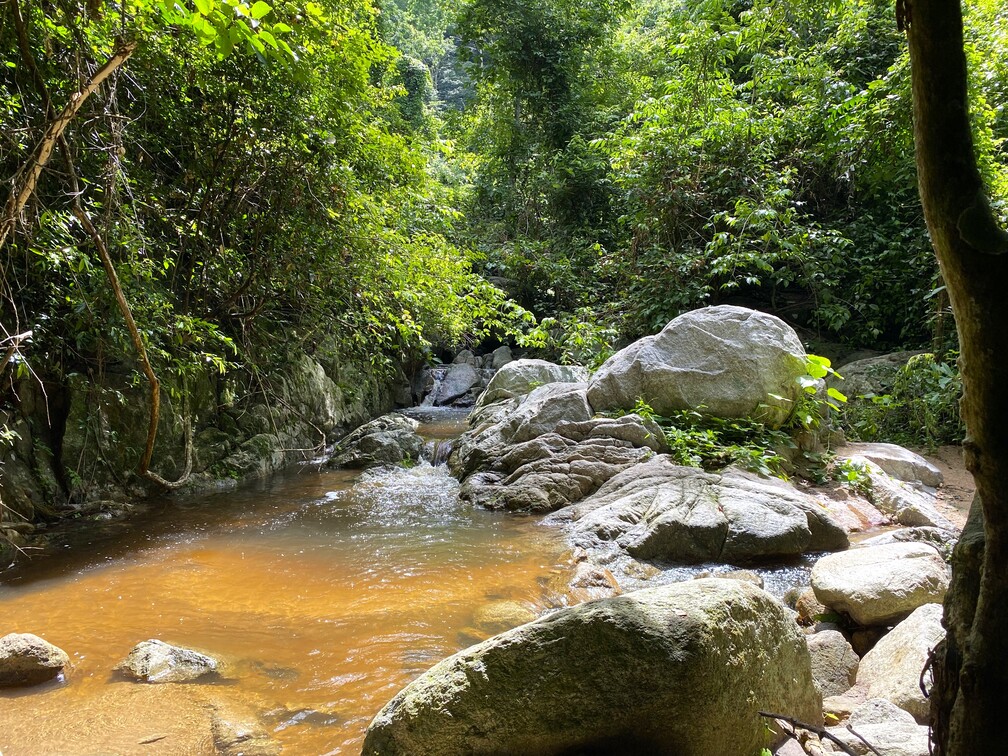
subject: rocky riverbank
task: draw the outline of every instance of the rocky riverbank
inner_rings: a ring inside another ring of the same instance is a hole
[[[253,374],[241,370],[222,374],[209,370],[184,382],[166,378],[161,386],[162,407],[151,468],[168,481],[186,480],[181,490],[189,493],[233,487],[239,481],[269,475],[291,464],[319,457],[345,433],[395,405],[395,396],[409,400],[408,382],[402,377],[377,378],[370,367],[342,357],[334,344],[317,348],[312,354],[296,353]],[[0,409],[0,422],[13,432],[12,442],[0,452],[0,567],[6,566],[41,527],[61,519],[121,517],[139,501],[164,490],[135,474],[149,428],[147,386],[110,366],[100,374],[71,376],[64,385],[40,384],[32,377],[18,382],[19,405]]]

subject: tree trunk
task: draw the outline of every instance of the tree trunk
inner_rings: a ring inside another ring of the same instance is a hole
[[[915,137],[919,185],[927,224],[948,290],[960,337],[960,364],[964,389],[961,409],[968,433],[963,447],[967,465],[977,484],[977,500],[953,562],[953,584],[945,603],[946,642],[936,657],[935,690],[931,699],[937,755],[958,756],[1008,753],[1008,730],[1001,721],[1001,702],[1008,689],[1008,413],[1008,239],[990,209],[975,159],[968,115],[966,69],[960,0],[915,0],[906,4],[913,82]]]

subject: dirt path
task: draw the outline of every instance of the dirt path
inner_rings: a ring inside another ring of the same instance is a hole
[[[971,474],[966,470],[962,457],[962,450],[960,446],[941,446],[932,452],[922,449],[915,449],[915,451],[925,457],[939,468],[944,478],[944,484],[938,489],[937,500],[939,510],[961,529],[965,523],[975,490],[974,482]]]

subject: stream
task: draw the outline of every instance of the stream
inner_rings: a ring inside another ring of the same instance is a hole
[[[34,632],[67,651],[74,665],[66,680],[32,688],[0,691],[0,751],[5,756],[49,754],[139,754],[216,753],[207,723],[209,709],[233,712],[265,729],[288,754],[358,754],[368,721],[399,689],[437,661],[473,643],[474,611],[491,602],[511,599],[539,613],[558,607],[556,585],[566,583],[572,565],[562,534],[541,524],[541,518],[489,512],[458,502],[457,484],[444,467],[423,463],[413,468],[367,472],[319,470],[313,466],[231,492],[156,501],[126,520],[78,524],[53,539],[47,553],[0,574],[2,632]],[[222,659],[226,670],[220,682],[182,685],[143,685],[126,681],[112,671],[135,644],[150,637],[195,648]],[[455,436],[464,428],[464,414],[441,412],[428,417],[419,432],[435,441]],[[802,567],[766,572],[777,593],[803,579]],[[661,581],[690,578],[699,567],[666,572]]]
[[[0,750],[4,755],[204,752],[213,753],[211,743],[194,742],[184,723],[210,701],[253,713],[287,752],[300,754],[357,753],[369,720],[394,693],[427,667],[473,642],[464,632],[476,608],[495,599],[519,600],[537,611],[545,610],[544,587],[550,576],[565,572],[562,538],[533,519],[487,512],[457,502],[457,484],[444,467],[422,464],[412,469],[365,473],[307,469],[233,492],[160,502],[125,521],[77,526],[74,539],[55,543],[50,553],[0,575],[0,606],[4,632],[35,632],[69,652],[74,668],[65,683],[0,693]],[[220,684],[150,686],[126,682],[111,672],[134,645],[150,637],[203,650],[224,660],[228,668]],[[456,435],[464,422],[457,413],[420,429],[428,437]]]

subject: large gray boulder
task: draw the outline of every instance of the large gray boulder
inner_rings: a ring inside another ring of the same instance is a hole
[[[423,439],[417,433],[418,421],[398,413],[390,413],[373,420],[359,427],[342,439],[335,448],[329,464],[336,467],[357,468],[363,469],[377,466],[402,464],[418,461],[423,447]]]
[[[172,645],[156,639],[151,639],[137,644],[123,661],[115,669],[126,676],[138,681],[150,683],[175,683],[188,682],[215,676],[219,673],[220,665],[216,659],[191,649]]]
[[[634,753],[685,756],[751,756],[767,743],[768,733],[757,711],[768,710],[821,724],[821,698],[813,685],[806,643],[784,607],[764,591],[738,581],[705,578],[581,604],[502,634],[447,658],[409,685],[381,710],[369,726],[362,751],[369,756],[483,754]]]
[[[503,363],[488,384],[486,389],[477,400],[477,408],[499,401],[523,395],[542,385],[553,383],[582,383],[588,380],[588,373],[585,368],[577,366],[565,366],[538,359],[522,359]],[[494,355],[495,367],[499,359],[496,351]]]
[[[817,598],[833,610],[849,614],[861,626],[884,625],[899,621],[924,604],[941,602],[949,585],[950,571],[935,547],[919,543],[895,543],[886,545],[864,547],[825,556],[814,565],[811,574],[811,584]]]
[[[798,337],[790,326],[774,316],[740,307],[724,305],[687,312],[674,319],[657,335],[643,338],[611,356],[591,378],[588,393],[589,402],[596,412],[611,410],[632,410],[641,399],[660,414],[667,415],[679,410],[697,410],[709,415],[728,418],[757,417],[777,426],[785,420],[801,391],[796,379],[805,373],[805,351]]]
[[[449,365],[440,381],[435,383],[432,397],[425,398],[425,403],[441,406],[449,405],[462,397],[481,382],[481,374],[470,361],[458,361]],[[459,357],[466,355],[472,359],[472,352],[460,353]]]
[[[589,549],[610,541],[635,558],[687,562],[717,561],[741,564],[758,558],[795,556],[806,551],[847,548],[847,535],[816,500],[779,481],[772,481],[730,469],[718,475],[675,464],[664,454],[626,470],[608,480],[596,493],[554,515],[554,520],[567,523],[574,544]]]
[[[929,703],[921,690],[922,672],[927,666],[931,651],[944,638],[945,632],[941,623],[943,610],[941,604],[933,603],[919,607],[878,642],[864,657],[857,674],[857,686],[866,688],[868,698],[884,698],[910,713],[920,724],[927,724],[929,716]],[[930,688],[931,674],[929,670],[924,677],[924,684]]]
[[[28,686],[38,684],[58,677],[69,665],[69,657],[62,649],[33,634],[10,633],[0,639],[0,687]]]
[[[891,391],[898,372],[912,357],[921,353],[914,351],[905,351],[883,355],[879,355],[845,363],[835,369],[843,379],[831,379],[830,383],[834,384],[851,399],[870,394],[882,395]]]

